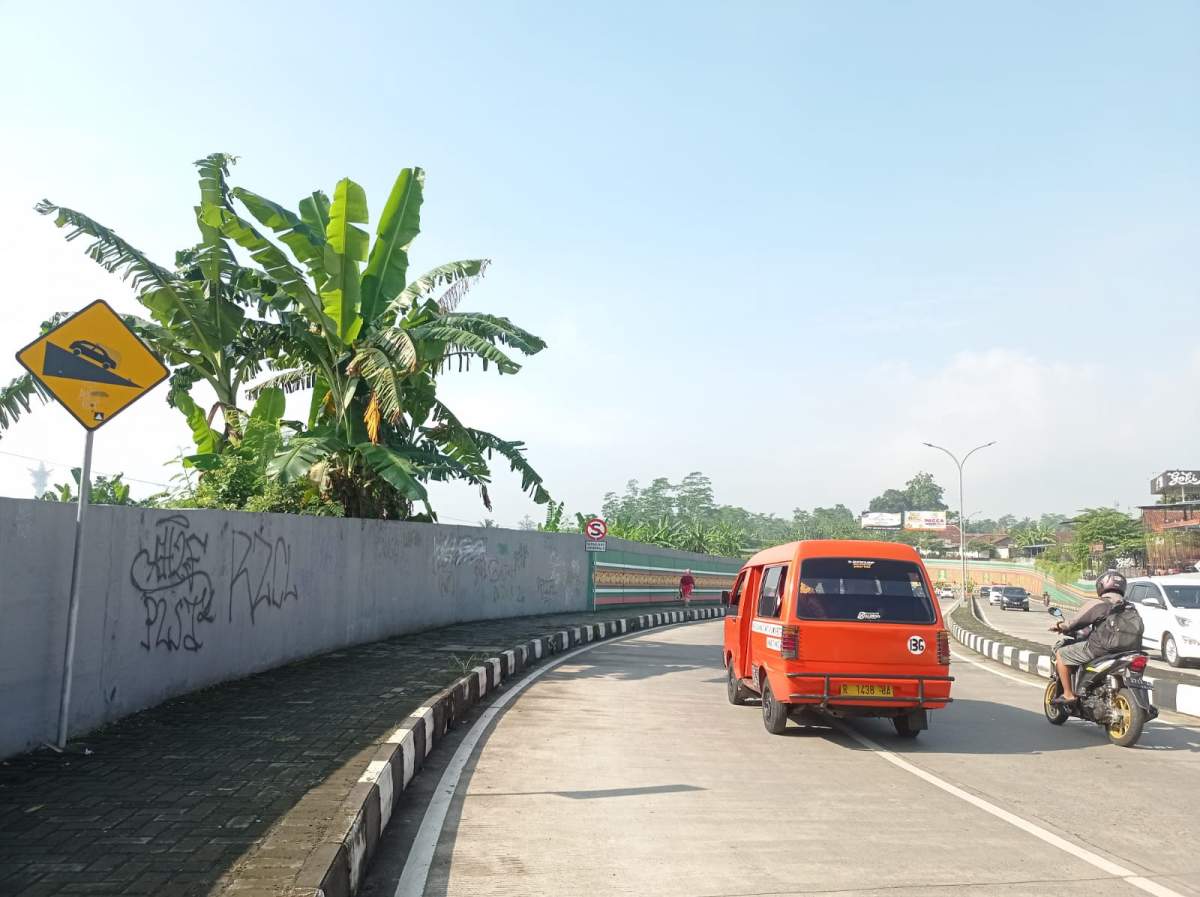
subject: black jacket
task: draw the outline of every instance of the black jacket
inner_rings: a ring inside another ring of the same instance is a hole
[[[1106,618],[1112,610],[1114,605],[1108,601],[1102,599],[1084,611],[1069,624],[1063,627],[1062,632],[1069,634],[1079,634],[1085,629]]]
[[[1119,607],[1125,604],[1123,596],[1116,592],[1111,592],[1101,596],[1101,600],[1083,612],[1064,629],[1065,633],[1081,635],[1085,629],[1092,629],[1087,635],[1089,645],[1095,650],[1100,650],[1098,646],[1092,642],[1092,636],[1096,634],[1095,625],[1103,620]]]

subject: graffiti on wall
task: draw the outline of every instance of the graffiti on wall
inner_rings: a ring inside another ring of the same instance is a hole
[[[214,563],[216,550],[210,553],[209,534],[196,532],[185,515],[177,514],[156,521],[152,530],[143,540],[130,565],[129,577],[143,604],[145,633],[139,644],[147,651],[157,650],[198,652],[205,644],[205,629],[216,622],[214,575],[218,568]],[[275,609],[300,598],[292,577],[292,548],[284,538],[270,539],[261,532],[233,529],[230,536],[228,565],[219,567],[231,571],[227,617],[232,624],[237,610],[245,609],[253,626],[262,608]]]
[[[448,600],[457,595],[469,595],[472,599],[494,604],[507,603],[518,605],[534,600],[548,605],[564,593],[567,576],[579,576],[579,561],[573,566],[556,553],[547,560],[540,576],[531,581],[527,574],[531,549],[525,541],[511,547],[509,542],[495,541],[490,550],[486,539],[471,535],[446,534],[435,536],[432,560],[434,578],[439,594]]]
[[[143,543],[133,559],[129,573],[131,582],[140,595],[144,606],[146,633],[140,644],[148,651],[161,647],[167,650],[199,651],[203,644],[201,637],[203,625],[214,623],[213,606],[214,590],[211,576],[206,569],[208,538],[192,531],[188,519],[182,515],[173,515],[155,522],[148,544]]]
[[[452,568],[474,563],[486,559],[486,545],[484,539],[477,537],[449,535],[435,537],[434,560],[435,568]]]
[[[236,625],[247,620],[253,626],[300,599],[291,541],[271,535],[268,526],[240,529],[227,523],[210,533],[181,513],[155,520],[150,532],[142,537],[128,575],[144,607],[144,636],[139,640],[143,649],[198,652],[212,636],[214,623]],[[535,571],[531,567],[531,547],[524,542],[504,542],[461,531],[435,535],[431,554],[435,586],[443,598],[473,606],[484,604],[549,608],[574,594],[569,584],[581,578],[583,560],[558,551],[547,552]],[[406,530],[397,542],[406,547],[418,547],[418,530]]]
[[[230,584],[229,619],[232,623],[235,603],[244,601],[249,610],[251,623],[255,625],[258,609],[264,605],[278,610],[289,600],[298,600],[298,593],[291,577],[291,564],[292,552],[290,544],[282,537],[272,540],[257,532],[232,530],[231,552],[233,574]]]

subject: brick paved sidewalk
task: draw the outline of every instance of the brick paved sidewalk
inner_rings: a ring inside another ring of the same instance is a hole
[[[616,609],[589,614],[565,614],[464,624],[339,651],[186,696],[118,722],[72,743],[62,757],[45,749],[0,763],[0,894],[27,897],[66,894],[208,895],[253,888],[259,891],[285,890],[325,831],[379,743],[421,702],[485,658],[521,642],[570,626],[628,616],[635,611]]]

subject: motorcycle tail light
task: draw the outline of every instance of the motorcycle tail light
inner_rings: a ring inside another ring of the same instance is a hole
[[[1129,669],[1134,672],[1138,673],[1142,673],[1145,669],[1149,660],[1146,655],[1139,655],[1129,662]]]
[[[937,633],[937,663],[943,665],[948,665],[950,662],[950,654],[949,633],[943,629]]]

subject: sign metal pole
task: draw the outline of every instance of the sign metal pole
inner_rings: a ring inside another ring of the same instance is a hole
[[[80,481],[63,668],[56,749],[64,748],[68,738],[70,700],[82,574],[85,517],[89,503],[94,432],[169,376],[170,372],[114,309],[102,300],[96,300],[44,333],[17,353],[17,360],[87,431]]]
[[[90,475],[93,445],[94,430],[87,429],[83,465],[80,479],[69,603],[67,630],[59,711],[57,746],[60,750],[65,748],[68,736],[69,708],[73,669],[73,657],[75,649],[79,600],[82,578],[84,522],[90,496]]]

